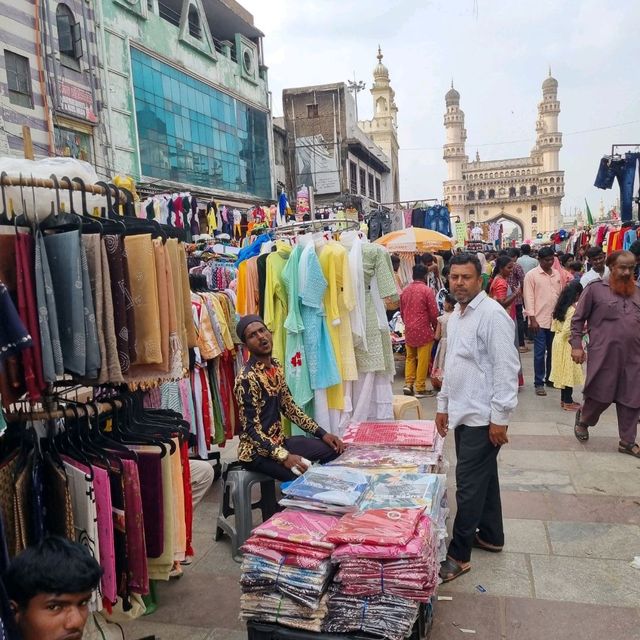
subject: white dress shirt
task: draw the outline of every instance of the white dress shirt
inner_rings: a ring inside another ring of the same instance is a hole
[[[581,277],[580,282],[583,288],[587,286],[591,282],[608,278],[610,272],[609,267],[605,265],[604,273],[602,276],[597,272],[593,268],[588,271]]]
[[[447,329],[447,349],[445,359],[443,385],[437,399],[437,411],[448,414],[450,428],[461,425],[472,426],[487,426],[490,422],[500,425],[506,425],[517,405],[518,397],[518,378],[520,363],[515,343],[515,323],[500,304],[481,291],[467,306],[463,314],[458,303],[449,319]]]

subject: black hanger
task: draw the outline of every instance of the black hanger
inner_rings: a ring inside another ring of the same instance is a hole
[[[117,187],[116,185],[111,184],[107,185],[112,189],[115,197],[115,206],[117,211],[121,203],[121,194],[124,194],[123,205],[125,212],[130,210],[131,214],[119,217],[124,223],[127,230],[126,235],[150,234],[155,238],[161,237],[164,243],[167,239],[167,234],[156,220],[141,219],[136,217],[133,211],[133,199],[132,194],[128,190]]]
[[[99,217],[98,222],[101,224],[103,233],[112,234],[122,234],[126,230],[125,226],[121,221],[108,218]],[[80,185],[81,189],[82,211],[83,218],[94,221],[98,218],[96,216],[92,216],[88,210],[86,202],[86,188],[84,180],[76,176],[72,181]]]
[[[12,220],[9,217],[7,209],[5,189],[4,180],[8,176],[7,172],[3,171],[0,175],[0,187],[2,199],[2,212],[0,212],[0,224],[4,225],[8,225],[12,224]]]
[[[60,186],[57,176],[52,173],[50,177],[54,184],[56,203],[56,209],[54,212],[53,203],[51,213],[42,221],[38,224],[41,230],[65,230],[80,229],[82,221],[78,214],[62,211],[59,192]]]
[[[61,179],[67,183],[67,188],[69,192],[70,212],[72,215],[76,215],[83,221],[82,226],[82,233],[98,233],[102,235],[104,233],[104,229],[102,223],[94,217],[90,216],[84,211],[86,208],[86,199],[83,203],[83,212],[79,213],[75,210],[73,196],[74,198],[74,182],[67,176],[65,176]],[[84,190],[82,193],[84,199]]]

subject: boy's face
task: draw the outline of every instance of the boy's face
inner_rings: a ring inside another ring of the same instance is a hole
[[[33,597],[25,608],[15,607],[15,618],[22,635],[23,640],[81,640],[89,612],[88,605],[91,598],[91,592],[72,594],[39,594]]]

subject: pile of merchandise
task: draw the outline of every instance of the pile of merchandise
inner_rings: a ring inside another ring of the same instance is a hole
[[[275,516],[255,529],[252,535],[242,548],[244,555],[241,582],[241,618],[280,623],[285,626],[319,632],[327,613],[327,597],[325,593],[334,568],[329,558],[336,545],[325,539],[326,534],[339,522],[338,518],[328,515],[288,510]]]
[[[327,467],[316,466],[310,469],[288,486],[283,486],[282,491],[287,497],[280,501],[281,505],[316,511],[320,511],[337,515],[351,512],[356,509],[364,494],[370,487],[371,479],[368,474],[346,467],[335,466]]]
[[[336,461],[323,467],[313,466],[303,475],[282,488],[285,496],[279,503],[289,508],[256,529],[242,549],[245,554],[242,579],[242,619],[328,633],[363,634],[395,640],[410,636],[431,605],[437,588],[439,562],[444,559],[447,509],[445,463],[442,458],[443,443],[430,420],[350,424],[345,433],[347,449]]]

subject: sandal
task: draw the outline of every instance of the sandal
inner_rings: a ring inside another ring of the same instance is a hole
[[[640,446],[635,443],[624,443],[620,440],[618,450],[621,453],[627,454],[640,459]]]
[[[536,387],[535,390],[535,394],[538,396],[546,396],[547,394],[546,389],[545,391],[544,387]]]
[[[566,411],[577,411],[581,408],[580,404],[575,402],[567,403],[561,402],[561,408]]]
[[[448,556],[447,559],[442,562],[439,573],[443,583],[449,582],[470,571],[471,566],[468,562],[466,567],[464,567],[459,563]]]
[[[580,421],[581,417],[581,409],[576,410],[576,415],[574,425],[574,434],[577,439],[582,442],[585,442],[589,440],[588,425],[582,425]],[[578,431],[579,427],[587,430],[585,431]]]
[[[494,553],[498,553],[502,552],[503,548],[502,546],[493,545],[485,542],[479,538],[477,533],[474,539],[473,547],[489,552]]]

